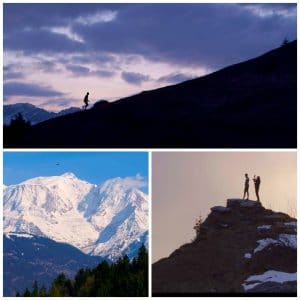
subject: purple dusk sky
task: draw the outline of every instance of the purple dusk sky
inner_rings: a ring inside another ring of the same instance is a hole
[[[57,110],[72,106],[80,107],[85,93],[89,91],[92,104],[101,99],[112,101],[138,92],[176,83],[212,72],[228,65],[254,57],[281,45],[284,38],[291,40],[296,39],[296,4],[147,4],[31,4],[5,3],[4,8],[4,104],[27,102],[51,110]]]

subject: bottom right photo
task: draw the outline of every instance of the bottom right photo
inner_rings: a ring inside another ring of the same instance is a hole
[[[251,152],[152,152],[152,296],[216,296],[220,295],[269,296],[279,294],[283,296],[296,296],[297,292],[297,152],[268,152],[255,151]]]

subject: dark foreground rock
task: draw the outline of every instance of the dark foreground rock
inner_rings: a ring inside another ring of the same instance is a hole
[[[215,207],[201,225],[194,241],[181,247],[175,251],[167,258],[162,259],[153,265],[152,278],[152,286],[154,295],[173,294],[236,293],[273,293],[296,294],[297,253],[296,246],[296,220],[285,214],[266,209],[256,201],[236,199],[228,199],[226,207]],[[272,276],[267,275],[272,271]]]

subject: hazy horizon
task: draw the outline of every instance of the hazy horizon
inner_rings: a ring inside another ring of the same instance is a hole
[[[256,200],[252,179],[255,174],[261,177],[260,197],[263,206],[278,211],[282,211],[291,215],[296,215],[297,195],[297,152],[210,152],[167,152],[161,153],[153,152],[152,157],[152,258],[154,262],[161,258],[166,257],[180,246],[191,241],[195,234],[193,228],[199,215],[204,220],[212,207],[218,205],[226,206],[226,200],[230,198],[243,198],[244,174],[248,172],[250,179],[250,200]]]
[[[181,3],[166,4],[162,3],[127,3],[122,4],[90,3],[42,3],[31,4],[19,3],[4,3],[4,104],[29,103],[51,111],[56,111],[72,106],[81,107],[84,95],[89,90],[91,105],[101,99],[112,101],[141,92],[173,84],[204,75],[233,64],[255,57],[280,46],[285,37],[290,41],[296,39],[296,21],[297,17],[296,4],[270,3],[266,4],[204,3],[185,4]]]

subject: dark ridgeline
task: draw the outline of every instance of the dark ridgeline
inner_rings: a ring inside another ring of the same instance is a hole
[[[292,218],[286,214],[270,210],[263,207],[260,202],[250,200],[228,199],[226,207],[218,206],[211,208],[211,212],[204,221],[198,221],[195,227],[196,236],[193,241],[182,246],[167,257],[159,260],[152,267],[152,290],[153,296],[238,296],[245,296],[258,295],[263,296],[280,294],[281,296],[296,295],[297,291],[297,282],[293,279],[282,283],[269,280],[263,284],[251,285],[260,281],[256,279],[252,283],[248,280],[246,291],[243,286],[250,276],[263,274],[269,271],[292,273],[297,272],[297,250],[295,245],[296,241],[296,219]]]
[[[33,297],[128,297],[132,296],[139,297],[148,297],[148,254],[145,247],[141,245],[137,257],[130,261],[126,255],[119,259],[114,263],[109,263],[106,261],[102,261],[96,268],[90,269],[88,268],[79,270],[75,276],[74,280],[71,280],[62,273],[60,274],[54,279],[49,288],[45,288],[45,285],[40,286],[36,280],[33,284],[32,289],[27,288],[21,293],[17,292],[16,296]]]
[[[226,68],[206,76],[163,88],[145,92],[104,105],[99,105],[87,111],[83,111],[49,120],[33,126],[23,139],[17,139],[9,144],[5,142],[5,147],[61,147],[65,148],[84,147],[90,148],[95,147],[134,147],[138,148],[167,147],[186,148],[191,147],[212,148],[216,147],[229,148],[233,147],[260,148],[296,148],[297,114],[297,43],[293,41],[256,58]],[[4,136],[6,142],[8,137]]]

